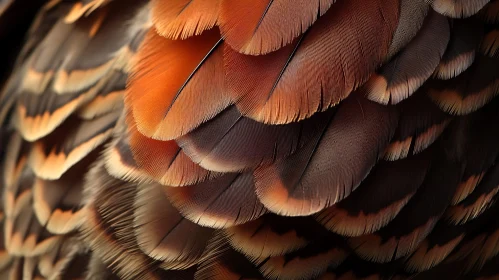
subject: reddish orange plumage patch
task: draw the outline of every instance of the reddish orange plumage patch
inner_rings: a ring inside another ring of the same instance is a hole
[[[247,56],[226,55],[227,85],[231,92],[236,94],[238,108],[245,115],[259,121],[272,124],[284,124],[308,118],[318,111],[324,111],[340,102],[367,80],[376,67],[384,60],[397,25],[399,4],[397,0],[388,1],[342,1],[335,4],[333,8],[316,22],[311,29],[289,46],[266,56],[266,58]]]
[[[229,0],[221,0],[220,15],[220,26],[223,36],[228,44],[236,50],[242,53],[255,55],[268,53],[292,42],[292,40],[307,30],[311,25],[331,7],[335,0],[242,0],[235,1]]]
[[[216,23],[218,19],[219,9],[219,0],[171,0],[167,1],[161,0],[152,0],[152,16],[154,24],[158,33],[162,36],[173,39],[185,39],[191,36],[200,34],[204,31],[213,27]]]
[[[145,41],[138,53],[138,62],[134,68],[134,75],[130,79],[125,102],[130,108],[139,131],[147,137],[162,140],[168,140],[163,131],[168,128],[161,127],[161,123],[171,107],[198,67],[219,40],[219,34],[217,30],[208,31],[199,36],[192,37],[182,41],[175,41],[159,36],[153,29],[146,36]],[[207,98],[207,95],[202,92],[197,92],[196,98]],[[203,116],[202,111],[195,114]],[[182,120],[187,123],[188,118]],[[213,82],[210,79],[207,83]],[[201,105],[197,108],[202,109]]]

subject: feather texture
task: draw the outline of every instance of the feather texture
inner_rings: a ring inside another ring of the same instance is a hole
[[[370,173],[370,174],[352,194],[342,201],[318,214],[317,219],[329,229],[342,235],[347,236],[357,236],[372,233],[387,225],[391,220],[395,218],[416,192],[423,182],[430,164],[428,153],[420,155],[396,162],[387,162],[379,163]],[[371,199],[376,196],[380,197],[375,200]],[[410,176],[412,180],[407,180]]]
[[[468,17],[476,13],[487,4],[491,0],[454,0],[429,0],[434,10],[444,15],[457,18],[462,17]]]
[[[33,0],[0,1],[0,221],[0,279],[202,279],[493,279],[498,275],[499,231],[498,213],[499,107],[497,80],[498,38],[498,0],[310,0],[187,0]]]
[[[217,30],[210,30],[199,36],[192,37],[182,41],[171,40],[161,37],[151,29],[146,37],[143,45],[138,54],[138,62],[135,66],[134,76],[130,80],[126,96],[126,100],[138,130],[144,135],[157,140],[170,140],[185,134],[212,117],[229,105],[230,101],[224,89],[222,59],[221,52],[222,48],[220,39]],[[192,118],[188,124],[184,114],[186,110],[192,110]]]
[[[307,120],[287,125],[266,125],[242,116],[233,105],[213,119],[189,134],[176,140],[188,156],[195,162],[206,169],[223,172],[232,172],[245,170],[262,165],[266,165],[295,152],[323,130],[331,116],[330,112],[318,114]]]
[[[400,14],[397,27],[393,36],[393,38],[388,52],[387,59],[391,59],[394,55],[406,46],[416,35],[419,31],[422,26],[430,8],[429,4],[424,0],[402,0],[400,6]]]
[[[476,48],[480,41],[483,35],[479,27],[479,23],[473,20],[454,20],[449,45],[441,61],[434,74],[438,79],[449,79],[457,76],[467,69],[474,62],[476,54]]]
[[[173,39],[185,39],[194,35],[199,35],[204,31],[212,28],[218,22],[219,14],[220,0],[211,0],[207,1],[199,0],[181,0],[169,1],[153,0],[151,5],[153,13],[152,17],[156,29],[159,35]]]
[[[366,93],[369,99],[384,104],[396,104],[412,95],[433,73],[444,53],[450,37],[449,30],[449,26],[446,18],[434,12],[430,12],[425,21],[421,29],[414,39],[396,56],[389,62],[383,66],[381,70],[374,74],[366,84]],[[417,62],[424,59],[425,63],[419,63]]]
[[[471,113],[484,106],[490,100],[498,94],[498,81],[496,67],[499,65],[496,58],[487,57],[482,55],[477,57],[476,62],[467,70],[460,75],[453,79],[436,83],[434,87],[430,90],[429,95],[440,108],[445,111],[452,114],[461,115]]]
[[[227,43],[238,52],[255,55],[260,54],[265,54],[278,49],[290,43],[309,28],[320,16],[324,15],[336,0],[314,0],[310,1],[302,0],[295,1],[283,0],[258,0],[254,1],[248,0],[235,1],[225,0],[220,0],[220,24],[221,32]]]
[[[196,185],[177,188],[168,187],[164,189],[169,199],[180,211],[185,217],[199,225],[216,228],[224,228],[244,223],[255,219],[262,215],[266,212],[263,206],[258,199],[254,191],[253,177],[252,173],[245,173],[241,174],[226,174],[219,178]]]
[[[174,140],[166,141],[161,141],[148,138],[138,132],[133,125],[128,130],[128,139],[123,140],[128,142],[128,147],[133,157],[135,163],[141,170],[161,184],[172,186],[179,186],[190,185],[203,182],[207,179],[216,177],[220,175],[214,172],[211,172],[194,163],[177,144]]]
[[[437,107],[426,94],[426,89],[421,89],[410,98],[400,103],[400,115],[398,125],[390,144],[385,151],[385,159],[390,161],[406,158],[407,156],[417,154],[423,151],[436,141],[449,124],[451,122],[451,118]]]
[[[206,244],[211,235],[212,229],[202,227],[183,218],[177,210],[171,205],[159,186],[149,185],[141,185],[138,190],[135,202],[135,217],[134,222],[137,239],[140,248],[153,259],[160,260],[165,263],[162,267],[169,268],[185,268],[194,265],[202,255]]]
[[[397,24],[399,2],[395,0],[388,1],[370,1],[366,3],[359,1],[339,1],[331,10],[318,20],[311,29],[298,38],[290,45],[264,57],[245,56],[225,47],[226,68],[228,88],[242,114],[258,121],[274,124],[284,124],[304,119],[319,111],[327,110],[348,96],[351,92],[364,83],[386,55]],[[354,34],[351,38],[345,34]]]
[[[268,167],[261,167],[255,171],[257,193],[263,204],[274,213],[297,216],[313,214],[344,199],[354,190],[367,175],[388,143],[396,127],[397,115],[393,108],[375,104],[357,95],[353,95],[342,104],[323,132],[296,153]],[[315,188],[307,187],[311,185]]]

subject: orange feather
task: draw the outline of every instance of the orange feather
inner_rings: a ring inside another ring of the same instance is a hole
[[[171,140],[188,132],[203,122],[209,119],[228,106],[229,99],[224,97],[222,60],[219,48],[220,40],[218,31],[214,29],[197,36],[181,41],[173,41],[160,36],[153,30],[148,33],[142,46],[138,53],[138,62],[135,66],[126,95],[125,104],[130,108],[139,131],[147,137],[160,140]]]
[[[185,39],[194,35],[199,35],[204,31],[212,28],[216,23],[218,19],[219,9],[219,0],[171,0],[167,1],[161,0],[151,0],[152,10],[152,18],[157,31],[162,36],[173,39]]]

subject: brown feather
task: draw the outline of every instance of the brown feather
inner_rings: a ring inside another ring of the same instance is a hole
[[[400,8],[400,16],[399,16],[397,29],[396,29],[387,55],[386,60],[390,59],[406,46],[416,35],[419,31],[423,24],[428,13],[430,7],[426,0],[402,0]]]
[[[480,54],[476,59],[475,63],[460,75],[452,79],[445,81],[439,81],[429,90],[429,95],[436,104],[443,110],[451,114],[460,115],[468,114],[477,110],[485,105],[499,93],[499,80],[498,71],[499,67],[498,58],[487,57]]]
[[[161,266],[165,268],[178,269],[187,268],[197,263],[200,259],[213,230],[209,228],[202,227],[186,219],[179,213],[177,209],[170,204],[166,196],[159,185],[140,185],[135,199],[134,226],[138,244],[142,251],[154,259],[163,261],[165,263]]]
[[[480,215],[487,209],[492,206],[494,198],[499,191],[499,166],[495,165],[488,170],[479,184],[469,196],[458,204],[448,208],[445,216],[452,224],[461,224],[466,223],[476,218]]]
[[[499,20],[499,2],[495,0],[492,0],[481,10],[480,15],[483,19],[484,18],[486,22],[491,23],[497,23]]]
[[[458,18],[463,17],[470,17],[476,13],[487,4],[491,0],[429,0],[434,10],[446,16]]]
[[[136,130],[135,126],[129,126],[128,135],[126,140],[128,143],[128,148],[133,156],[134,161],[140,169],[152,178],[161,184],[171,186],[182,186],[200,183],[208,179],[218,177],[220,174],[206,170],[193,162],[177,144],[174,140],[164,141],[156,140],[146,137]]]
[[[262,262],[259,268],[263,275],[270,279],[310,279],[319,275],[328,268],[337,267],[346,257],[349,254],[339,246],[342,240],[329,237],[322,240],[315,240],[310,244],[296,252],[281,256],[272,257]]]
[[[309,229],[310,223],[303,222],[303,220],[291,219],[283,218],[279,216],[266,215],[258,219],[238,226],[226,228],[225,233],[232,247],[252,260],[259,260],[274,256],[278,256],[295,251],[306,246],[309,242],[306,235],[303,231]]]
[[[369,99],[384,104],[396,104],[412,95],[432,74],[443,56],[450,37],[450,29],[447,19],[443,16],[435,12],[430,12],[427,17],[421,29],[414,39],[396,56],[373,75],[365,85],[366,94]]]
[[[81,234],[87,245],[94,253],[122,279],[161,279],[159,265],[141,251],[137,243],[134,231],[134,201],[137,189],[136,185],[117,180],[106,173],[102,163],[97,163],[89,172],[86,177],[84,189],[86,209],[85,221],[82,225]]]
[[[437,222],[449,204],[454,193],[457,187],[460,176],[460,168],[459,164],[453,163],[448,159],[444,159],[443,155],[439,154],[434,154],[431,168],[427,175],[423,184],[413,197],[392,222],[378,232],[372,234],[352,238],[348,241],[357,254],[364,259],[370,261],[384,263],[390,262],[401,258],[408,255],[417,249],[419,244],[425,239],[435,226]]]
[[[450,79],[459,75],[472,65],[475,59],[477,47],[483,35],[482,26],[475,20],[471,19],[467,20],[454,20],[451,32],[451,38],[446,51],[439,65],[435,71],[434,76],[440,79]]]
[[[231,106],[213,119],[192,132],[176,140],[185,152],[194,162],[207,169],[222,172],[236,172],[251,169],[261,165],[268,165],[276,160],[292,154],[323,130],[333,111],[315,115],[309,119],[286,125],[267,125],[242,116],[235,107]]]
[[[167,187],[163,188],[172,204],[181,212],[184,217],[199,225],[214,228],[226,228],[247,222],[255,219],[266,213],[265,209],[258,199],[254,191],[253,174],[250,172],[241,174],[226,174],[221,177],[201,183],[196,185],[177,188]]]
[[[388,143],[396,127],[397,115],[393,108],[380,105],[367,100],[358,95],[353,95],[340,105],[339,109],[323,132],[296,153],[287,158],[277,161],[274,165],[259,168],[255,171],[257,195],[265,206],[271,211],[278,214],[296,216],[309,215],[317,212],[340,201],[349,195],[367,175]]]
[[[480,51],[484,54],[491,57],[499,55],[499,31],[498,29],[494,29],[486,34],[484,38],[480,47]]]
[[[244,256],[228,246],[228,239],[222,235],[218,235],[211,239],[207,247],[206,254],[199,266],[198,270],[196,272],[194,279],[226,280],[255,279],[263,279],[263,277],[255,266],[246,258]]]
[[[317,219],[327,228],[339,234],[349,236],[357,236],[372,233],[387,225],[390,221],[394,219],[416,192],[423,182],[430,163],[428,153],[427,153],[395,162],[381,162],[371,171],[369,175],[351,195],[342,201],[318,214]]]
[[[120,112],[113,112],[89,121],[81,120],[75,117],[68,121],[62,126],[57,129],[54,134],[51,134],[35,143],[30,155],[30,166],[38,177],[51,180],[60,178],[66,171],[96,149],[103,143],[110,138],[114,127],[119,116]]]
[[[426,94],[426,89],[422,88],[411,97],[399,104],[400,116],[397,128],[390,144],[385,151],[384,159],[391,161],[402,159],[408,156],[418,154],[426,149],[437,140],[449,124],[451,122],[451,118],[437,107]]]

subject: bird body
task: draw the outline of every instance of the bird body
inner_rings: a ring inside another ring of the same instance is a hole
[[[491,0],[149,0],[39,0],[21,5],[19,0],[0,1],[0,38],[4,38],[1,70],[3,85],[0,98],[1,204],[0,279],[475,279],[499,278],[499,204],[495,203],[499,190],[499,43],[499,0]],[[32,25],[19,18],[18,14],[33,15]],[[9,30],[4,26],[18,22],[25,24]]]

